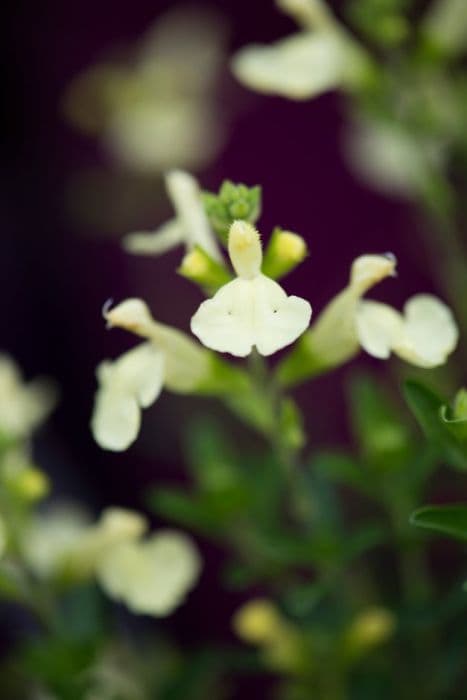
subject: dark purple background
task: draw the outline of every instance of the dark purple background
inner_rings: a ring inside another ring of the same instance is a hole
[[[96,142],[77,133],[63,121],[58,100],[73,77],[113,48],[136,40],[162,10],[174,3],[137,0],[126,2],[82,0],[78,3],[46,0],[40,3],[18,2],[10,10],[6,62],[6,156],[3,162],[0,303],[2,326],[0,346],[18,358],[28,377],[39,373],[53,376],[61,386],[62,403],[38,443],[39,457],[55,477],[60,492],[85,498],[97,508],[108,503],[141,506],[141,488],[155,479],[181,479],[179,435],[187,416],[203,410],[203,402],[164,395],[147,414],[140,442],[120,456],[102,452],[94,445],[87,427],[95,388],[94,367],[105,356],[114,356],[133,343],[120,332],[106,333],[101,317],[101,305],[109,297],[145,296],[157,318],[187,329],[200,295],[172,273],[182,254],[178,251],[161,260],[129,259],[120,250],[117,237],[103,237],[72,226],[64,206],[65,188],[79,169],[95,165],[111,169]],[[393,251],[399,259],[399,280],[385,284],[384,299],[399,303],[416,290],[432,291],[420,238],[409,207],[386,199],[358,183],[340,156],[339,140],[345,120],[345,104],[335,95],[327,95],[306,104],[257,96],[236,85],[226,70],[223,93],[230,124],[228,140],[216,163],[199,176],[204,187],[216,189],[224,178],[263,185],[264,211],[260,227],[266,235],[276,223],[301,233],[309,242],[311,258],[285,282],[288,291],[308,297],[317,313],[328,299],[346,284],[350,262],[360,253]],[[176,629],[187,638],[222,636],[237,600],[218,594],[217,565],[219,555],[208,550],[208,569],[191,605],[176,616]],[[209,4],[223,10],[231,22],[231,50],[251,41],[269,41],[294,30],[293,22],[276,11],[271,0],[255,0],[254,4],[232,0]],[[346,438],[343,386],[347,368],[333,377],[321,379],[315,388],[300,390],[317,446]],[[159,224],[170,211],[167,203],[165,213],[155,207],[153,225]]]

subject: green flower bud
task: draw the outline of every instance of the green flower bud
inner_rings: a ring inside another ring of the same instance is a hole
[[[283,230],[279,227],[276,227],[273,232],[264,254],[262,269],[263,274],[271,278],[276,280],[285,276],[304,260],[308,253],[308,249],[305,240],[297,234],[292,232]]]
[[[185,255],[180,266],[177,271],[180,275],[197,284],[211,295],[215,293],[218,289],[232,280],[233,278],[224,266],[215,260],[203,249],[196,245],[193,249]]]
[[[206,213],[212,227],[221,240],[226,244],[230,227],[234,220],[243,220],[254,224],[259,218],[261,211],[261,186],[255,186],[250,188],[243,184],[237,185],[227,180],[222,185],[218,194],[203,192],[203,201]]]

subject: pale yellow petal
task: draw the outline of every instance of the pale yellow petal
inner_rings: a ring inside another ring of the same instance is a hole
[[[127,234],[123,239],[122,244],[125,250],[133,254],[148,255],[161,255],[182,244],[185,239],[183,227],[177,219],[171,219],[154,231],[140,231]]]
[[[403,334],[404,330],[404,324],[402,316],[398,312],[388,305],[377,302],[369,301],[361,301],[358,306],[356,316],[356,328],[360,344],[364,350],[374,357],[385,359],[389,357],[394,346],[399,341]]]

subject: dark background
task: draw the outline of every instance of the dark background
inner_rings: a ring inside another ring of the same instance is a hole
[[[142,508],[144,487],[155,480],[172,481],[183,478],[179,439],[189,415],[212,409],[211,403],[165,395],[145,415],[141,439],[124,454],[103,453],[93,442],[88,427],[95,387],[94,368],[103,357],[114,357],[134,342],[119,331],[106,333],[100,310],[107,297],[144,296],[157,318],[185,329],[201,295],[173,273],[181,255],[180,249],[160,260],[126,257],[111,229],[106,235],[71,221],[66,194],[70,183],[80,169],[98,166],[111,173],[113,166],[96,141],[74,131],[61,116],[60,100],[71,79],[111,50],[135,41],[163,10],[175,3],[141,0],[126,2],[83,0],[78,3],[57,1],[17,2],[9,10],[5,47],[3,92],[6,102],[1,190],[0,285],[1,349],[13,354],[29,377],[41,374],[53,377],[61,387],[61,404],[37,441],[38,460],[54,477],[57,493],[85,499],[96,510],[109,503]],[[236,84],[226,68],[220,97],[228,125],[228,139],[216,162],[198,175],[204,188],[217,189],[224,178],[263,186],[264,206],[260,227],[266,235],[276,223],[303,234],[309,243],[311,258],[284,283],[288,291],[309,298],[316,313],[346,283],[350,262],[361,253],[393,251],[399,259],[399,279],[384,286],[383,299],[399,304],[414,291],[434,291],[426,270],[424,250],[411,207],[373,192],[358,182],[341,157],[340,140],[345,122],[344,99],[331,93],[305,104],[254,95]],[[223,554],[204,546],[207,563],[201,587],[170,623],[182,640],[223,638],[229,626],[229,617],[239,600],[219,592],[218,563]],[[300,391],[315,446],[348,439],[342,389],[348,367]],[[294,31],[294,24],[267,0],[250,3],[232,0],[204,4],[223,10],[231,26],[230,52],[251,41],[269,41]],[[156,202],[150,223],[158,225],[170,214],[170,204]],[[387,371],[378,362],[371,362],[377,372]],[[102,199],[102,207],[112,207],[112,201]]]

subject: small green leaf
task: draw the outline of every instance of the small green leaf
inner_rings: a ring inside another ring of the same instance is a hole
[[[404,392],[406,400],[429,441],[438,447],[446,461],[452,466],[463,470],[467,469],[467,450],[457,441],[443,416],[445,412],[446,401],[441,398],[430,389],[415,381],[407,381],[404,387]]]
[[[454,504],[456,505],[438,506],[426,506],[419,509],[412,514],[410,518],[410,523],[419,527],[444,533],[458,539],[467,540],[467,504]]]

